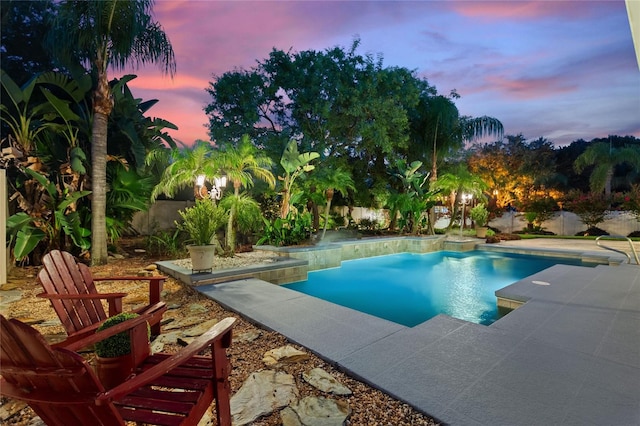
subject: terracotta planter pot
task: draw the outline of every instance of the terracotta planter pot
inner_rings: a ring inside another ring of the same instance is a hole
[[[96,356],[96,372],[99,379],[106,389],[110,389],[124,382],[133,372],[135,368],[132,355],[128,354],[123,356],[107,358]]]

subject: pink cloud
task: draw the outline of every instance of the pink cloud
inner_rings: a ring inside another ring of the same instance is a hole
[[[616,3],[611,1],[599,2],[582,2],[579,6],[576,1],[547,1],[533,0],[529,1],[457,1],[451,2],[451,9],[462,16],[490,21],[509,19],[514,20],[535,20],[540,18],[569,17],[573,18],[594,16],[603,8],[624,8],[623,2]]]
[[[541,98],[560,93],[565,93],[575,91],[578,86],[558,77],[517,78],[517,79],[491,75],[486,75],[485,80],[493,91],[505,93],[508,97],[523,100]]]

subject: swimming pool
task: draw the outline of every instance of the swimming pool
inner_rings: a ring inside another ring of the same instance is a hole
[[[499,318],[496,302],[495,291],[519,280],[556,264],[585,265],[578,260],[571,259],[478,251],[464,252],[439,251],[425,254],[403,253],[342,262],[342,267],[309,272],[308,280],[284,285],[284,287],[407,326],[412,327],[440,314],[446,314],[456,318],[488,326]]]

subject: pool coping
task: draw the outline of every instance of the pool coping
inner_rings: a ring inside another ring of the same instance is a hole
[[[413,328],[405,327],[253,278],[197,287],[198,291],[217,301],[223,306],[268,329],[276,331],[360,380],[383,391],[446,424],[466,425],[499,424],[624,424],[636,422],[640,417],[640,351],[628,342],[637,341],[640,322],[640,290],[640,269],[626,265],[614,266],[603,265],[592,268],[559,265],[526,278],[502,289],[512,297],[527,299],[525,305],[489,326],[483,326],[440,315]],[[567,253],[571,251],[528,248],[535,253]],[[534,285],[534,281],[551,282],[549,286]],[[611,257],[597,253],[596,257]]]

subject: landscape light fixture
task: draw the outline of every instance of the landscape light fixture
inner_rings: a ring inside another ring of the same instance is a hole
[[[202,199],[208,197],[213,200],[218,200],[222,197],[223,189],[227,185],[227,180],[226,176],[216,177],[214,179],[213,188],[209,191],[206,186],[206,175],[199,175],[196,177],[197,197]]]
[[[462,205],[462,212],[460,230],[460,236],[462,237],[463,233],[463,229],[465,221],[465,207],[470,204],[471,200],[472,200],[473,196],[472,194],[467,194],[463,193],[461,196],[460,204]]]

